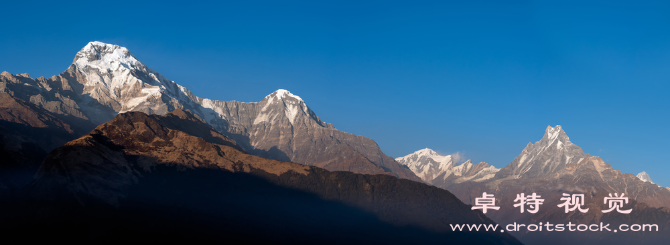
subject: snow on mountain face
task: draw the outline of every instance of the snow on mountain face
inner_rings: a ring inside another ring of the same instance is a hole
[[[482,162],[474,166],[470,160],[454,167],[453,155],[441,155],[428,148],[426,148],[405,156],[394,159],[401,164],[406,166],[424,181],[430,183],[439,185],[451,181],[460,183],[466,181],[481,181],[492,178],[499,169]]]
[[[73,64],[82,70],[88,67],[95,68],[102,71],[114,71],[122,69],[136,69],[138,65],[143,65],[125,48],[117,45],[107,44],[95,41],[89,43],[76,54]]]
[[[95,86],[99,84],[110,90],[120,88],[129,83],[135,82],[140,83],[145,82],[131,74],[134,71],[142,69],[146,67],[140,62],[125,48],[117,45],[107,44],[95,41],[89,43],[76,54],[73,64],[86,78],[86,86]]]
[[[284,89],[279,89],[267,96],[259,103],[263,104],[259,115],[254,121],[254,125],[266,122],[272,122],[273,109],[279,108],[280,112],[274,112],[274,114],[279,113],[283,113],[290,123],[294,124],[299,115],[304,116],[311,117],[321,125],[325,124],[313,115],[314,114],[299,96],[297,96]]]
[[[426,148],[403,157],[396,158],[395,160],[399,163],[408,167],[420,178],[425,181],[431,180],[453,167],[452,156],[450,155],[443,156],[428,148]]]
[[[468,181],[472,181],[479,182],[493,178],[500,169],[493,166],[489,166],[486,162],[482,162],[476,165],[472,164],[471,160],[467,160],[467,161],[460,165],[455,167],[451,171],[453,176],[447,175],[443,176],[444,181],[441,183],[447,182],[460,183]],[[436,180],[432,182],[438,183]],[[451,176],[451,180],[447,180],[450,178]]]
[[[132,55],[125,47],[95,41],[89,43],[76,54],[73,64],[75,72],[81,75],[85,80],[83,93],[88,95],[93,99],[112,108],[117,113],[129,111],[140,111],[152,114],[164,114],[176,108],[190,109],[216,127],[220,120],[234,120],[230,114],[238,115],[239,111],[234,113],[229,110],[240,102],[229,103],[224,101],[216,101],[195,96],[186,89],[172,81],[165,78],[157,72],[147,67]],[[261,124],[265,122],[272,123],[279,119],[278,114],[285,118],[292,124],[296,124],[300,117],[315,121],[318,125],[327,127],[309,108],[300,97],[295,95],[284,89],[280,89],[267,96],[259,103],[241,103],[254,106],[244,113],[252,113],[253,125]],[[222,129],[229,126],[225,123],[218,128]],[[254,108],[261,106],[260,111]],[[243,106],[239,109],[245,108],[249,106]]]
[[[284,89],[278,89],[278,90],[267,96],[271,96],[273,95],[277,97],[279,99],[284,99],[284,97],[287,97],[295,99],[299,101],[303,101],[300,97],[295,95]]]
[[[548,126],[542,139],[534,144],[529,143],[519,156],[510,164],[504,168],[498,173],[501,177],[510,176],[514,178],[519,178],[522,176],[529,176],[536,177],[556,172],[568,165],[579,162],[589,156],[579,147],[573,144],[560,125],[554,127]]]
[[[219,101],[197,97],[185,88],[166,78],[143,64],[124,47],[98,42],[90,42],[77,53],[73,62],[65,72],[47,79],[41,78],[36,79],[4,73],[0,74],[0,90],[14,93],[23,99],[59,115],[76,117],[96,126],[110,120],[119,113],[133,111],[162,115],[177,109],[189,110],[219,131],[233,139],[248,153],[277,160],[288,161],[321,167],[333,171],[348,171],[367,174],[385,174],[417,181],[421,180],[410,170],[403,167],[382,152],[373,140],[337,130],[333,126],[322,121],[305,103],[301,98],[283,89],[275,91],[259,102],[245,103],[234,101]]]
[[[644,172],[639,173],[636,177],[641,180],[645,182],[649,182],[649,183],[653,184],[655,183],[651,180],[650,176],[647,173],[643,171]]]
[[[177,108],[191,110],[221,132],[233,130],[235,134],[245,134],[250,133],[260,138],[240,141],[241,146],[247,150],[251,150],[266,140],[268,136],[265,132],[274,130],[273,125],[279,125],[284,119],[291,125],[300,123],[309,125],[313,124],[317,127],[329,127],[314,114],[299,96],[295,95],[284,89],[280,89],[267,96],[260,102],[247,103],[219,101],[202,98],[195,96],[188,90],[172,81],[165,78],[157,72],[147,67],[133,56],[126,48],[115,45],[98,42],[91,42],[76,54],[73,67],[85,80],[84,94],[88,94],[93,99],[112,108],[114,112],[101,121],[109,120],[114,114],[129,111],[141,111],[146,113],[163,115]],[[249,141],[249,146],[243,143]]]
[[[189,103],[188,94],[184,88],[165,78],[157,72],[147,67],[137,59],[124,47],[95,41],[89,43],[77,53],[72,65],[68,70],[83,85],[82,94],[106,107],[111,107],[112,111],[90,118],[98,124],[111,119],[116,113],[130,111],[140,111],[152,114],[164,114],[176,108],[180,108]],[[85,108],[83,110],[88,110],[90,115],[101,110],[99,108]]]

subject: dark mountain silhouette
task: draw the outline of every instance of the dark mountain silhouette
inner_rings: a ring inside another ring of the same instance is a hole
[[[14,190],[26,184],[30,181],[48,152],[84,133],[76,128],[55,116],[51,113],[34,105],[17,98],[7,93],[0,93],[0,160],[0,191],[10,189]]]

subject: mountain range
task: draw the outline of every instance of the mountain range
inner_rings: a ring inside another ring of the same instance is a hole
[[[489,218],[466,205],[449,192],[423,183],[414,173],[383,153],[372,139],[343,132],[322,121],[299,97],[281,89],[272,93],[259,102],[216,101],[200,98],[141,63],[126,48],[92,41],[76,54],[74,61],[66,71],[50,78],[32,78],[27,74],[0,73],[0,156],[10,160],[0,163],[0,225],[7,237],[36,242],[66,241],[79,243],[160,242],[202,242],[332,244],[352,243],[379,244],[432,243],[445,241],[476,244],[521,244],[509,234],[494,232],[452,232],[449,223],[494,225]]]
[[[100,42],[90,42],[76,54],[72,64],[62,73],[49,78],[4,72],[0,73],[0,156],[4,159],[0,168],[0,227],[21,237],[29,237],[26,231],[48,231],[49,236],[68,240],[62,235],[75,230],[80,240],[88,242],[114,237],[116,242],[126,242],[139,233],[146,239],[222,241],[232,237],[241,242],[342,243],[430,243],[442,241],[476,244],[518,244],[513,235],[528,244],[562,244],[576,241],[617,244],[643,243],[652,244],[667,241],[670,222],[670,189],[655,185],[647,173],[624,174],[572,143],[561,126],[547,127],[544,136],[537,142],[528,144],[512,162],[501,169],[484,162],[474,164],[469,160],[459,164],[455,156],[439,154],[428,148],[394,159],[386,155],[372,139],[340,131],[320,119],[300,97],[282,89],[274,91],[258,102],[219,101],[199,97],[143,64],[125,48]],[[455,223],[490,224],[535,223],[548,221],[562,223],[658,223],[662,231],[621,234],[603,233],[499,232],[450,232],[447,225]],[[513,205],[516,194],[535,192],[547,200],[539,213],[531,215],[520,213]],[[631,200],[626,207],[635,210],[629,215],[604,213],[603,199],[612,193],[622,193]],[[589,213],[566,213],[557,207],[563,194],[584,194]],[[484,192],[494,195],[501,209],[484,214],[470,208]]]
[[[396,161],[412,170],[416,175],[426,182],[438,186],[443,182],[446,183],[471,181],[480,182],[492,178],[500,169],[491,166],[484,162],[473,165],[469,159],[456,167],[451,155],[441,155],[430,149],[426,148],[403,157],[396,158]]]
[[[120,112],[137,111],[153,114],[163,115],[176,109],[190,110],[220,132],[235,140],[243,150],[252,154],[278,160],[295,162],[327,169],[369,174],[386,174],[402,178],[420,181],[409,169],[402,167],[393,159],[384,154],[373,140],[337,130],[333,125],[322,122],[301,98],[281,88],[256,103],[246,103],[234,101],[218,101],[197,97],[184,87],[170,80],[143,64],[125,48],[100,42],[90,42],[76,54],[73,62],[63,73],[47,78],[41,77],[33,79],[27,74],[13,75],[7,72],[0,73],[0,91],[48,112],[72,126],[82,129],[74,135],[81,135],[96,126],[110,120]]]

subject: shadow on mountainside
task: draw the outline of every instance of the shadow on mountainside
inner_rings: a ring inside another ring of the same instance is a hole
[[[493,224],[491,220],[472,210],[447,191],[421,183],[385,175],[367,175],[348,172],[331,172],[320,168],[262,158],[245,154],[229,144],[233,142],[182,110],[162,116],[134,112],[121,114],[86,135],[52,151],[43,163],[34,181],[20,192],[0,198],[0,230],[8,237],[31,241],[109,242],[139,241],[168,242],[180,241],[266,243],[390,244],[446,242],[474,244],[521,244],[509,234],[497,232],[450,232],[450,224]],[[186,126],[192,135],[178,130]]]
[[[59,197],[48,201],[36,199],[25,193],[10,197],[5,197],[0,204],[0,230],[5,238],[14,238],[29,242],[56,241],[109,243],[128,242],[198,242],[333,244],[420,244],[447,242],[457,244],[520,244],[509,236],[480,232],[439,232],[415,226],[397,226],[381,220],[375,215],[362,209],[333,200],[327,200],[334,195],[350,195],[358,192],[357,176],[349,173],[333,173],[331,177],[345,178],[341,182],[351,182],[353,190],[344,189],[325,197],[299,189],[322,188],[333,183],[321,181],[318,175],[305,175],[289,172],[276,176],[255,169],[250,173],[233,172],[217,169],[195,169],[179,170],[162,164],[150,171],[142,173],[143,176],[116,208],[81,196],[76,197],[62,186],[50,189]],[[403,204],[393,199],[385,200],[390,207]]]
[[[11,189],[12,190],[22,187],[31,181],[41,163],[46,157],[49,151],[77,137],[67,132],[58,129],[46,128],[39,128],[12,122],[4,121],[0,121],[0,182],[3,186],[3,190]]]

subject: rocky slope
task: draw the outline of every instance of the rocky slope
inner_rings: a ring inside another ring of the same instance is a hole
[[[330,124],[325,123],[298,97],[285,90],[278,90],[257,103],[245,103],[233,101],[218,101],[197,97],[185,88],[166,78],[142,63],[124,47],[92,41],[76,54],[73,62],[66,71],[50,78],[31,78],[26,74],[13,75],[6,72],[0,73],[0,91],[32,104],[51,113],[74,127],[81,128],[85,132],[123,112],[134,111],[163,115],[178,108],[192,111],[220,132],[235,140],[247,152],[264,157],[322,167],[327,169],[372,174],[385,174],[420,181],[411,171],[403,167],[382,152],[373,140],[339,131]]]
[[[178,109],[163,116],[149,115],[139,112],[122,113],[87,134],[56,149],[47,157],[30,188],[32,194],[26,204],[19,205],[22,212],[16,212],[13,206],[0,208],[0,226],[11,235],[36,229],[51,241],[63,239],[79,241],[153,241],[200,241],[307,243],[340,244],[344,243],[387,244],[444,242],[476,244],[520,244],[505,232],[450,232],[449,223],[492,223],[484,214],[472,210],[447,191],[425,184],[384,175],[365,175],[346,172],[332,172],[316,167],[267,159],[243,153],[233,141],[188,112]],[[30,217],[11,215],[24,212]]]

